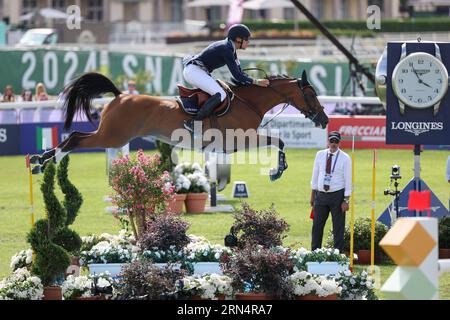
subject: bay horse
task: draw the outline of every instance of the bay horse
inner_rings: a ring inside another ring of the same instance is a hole
[[[183,121],[191,116],[184,111],[179,100],[145,95],[133,95],[121,93],[111,80],[99,73],[91,72],[80,76],[67,85],[62,94],[64,99],[63,107],[65,114],[64,130],[70,129],[75,114],[82,111],[92,123],[91,110],[91,99],[106,93],[113,93],[115,98],[105,106],[101,113],[98,129],[92,132],[80,132],[74,131],[55,148],[47,151],[40,155],[35,155],[30,158],[31,163],[36,164],[33,168],[33,173],[42,173],[48,161],[58,162],[70,151],[80,148],[119,148],[129,142],[132,138],[150,135],[170,144],[175,145],[171,137],[177,129],[185,131],[191,139],[196,139],[183,126]],[[254,85],[238,86],[229,87],[229,94],[233,97],[227,112],[220,117],[213,115],[202,121],[203,131],[213,128],[220,131],[226,138],[225,130],[229,129],[256,130],[260,125],[266,112],[278,104],[292,105],[307,117],[313,121],[316,127],[327,128],[328,118],[317,98],[316,92],[307,79],[306,73],[304,70],[301,78],[292,78],[285,76],[274,76],[268,77],[270,84],[267,88]],[[287,167],[284,151],[284,143],[280,138],[257,135],[258,146],[277,146],[279,151],[278,168],[271,171],[271,180],[277,180]],[[223,146],[228,146],[221,152],[230,153],[241,150],[235,147],[235,143],[224,142]],[[247,141],[243,147],[247,149],[251,147]],[[207,141],[202,141],[201,147],[208,145]]]

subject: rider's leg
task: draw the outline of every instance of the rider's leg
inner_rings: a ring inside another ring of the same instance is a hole
[[[210,116],[216,106],[226,99],[226,93],[222,88],[209,74],[199,67],[190,63],[183,71],[183,75],[186,81],[210,94],[211,96],[205,103],[198,113],[193,119],[185,121],[184,124],[185,128],[193,132],[194,125],[194,121],[199,121],[204,119]]]

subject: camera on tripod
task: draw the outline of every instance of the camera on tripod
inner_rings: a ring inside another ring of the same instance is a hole
[[[400,179],[402,178],[400,174],[400,166],[396,165],[394,165],[393,167],[392,165],[391,172],[391,179]]]
[[[231,227],[230,232],[230,233],[225,236],[224,241],[225,246],[230,247],[235,247],[238,245],[238,241],[234,227]]]

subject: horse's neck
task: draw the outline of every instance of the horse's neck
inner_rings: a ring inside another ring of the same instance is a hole
[[[256,107],[263,115],[271,109],[277,105],[283,102],[283,97],[279,94],[278,94],[270,88],[255,86],[250,86],[252,87],[247,87],[243,90],[239,90],[236,94],[250,103]]]

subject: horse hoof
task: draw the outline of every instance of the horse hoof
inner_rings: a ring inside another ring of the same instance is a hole
[[[42,166],[41,165],[37,165],[33,167],[31,171],[33,175],[34,174],[38,174],[42,173],[41,168],[42,170]]]
[[[32,155],[30,158],[30,164],[42,164],[42,159],[40,155]]]
[[[275,171],[276,170],[271,170],[270,173],[270,180],[273,181],[278,180],[281,176],[283,171],[282,170],[278,170],[274,173],[271,173]]]

